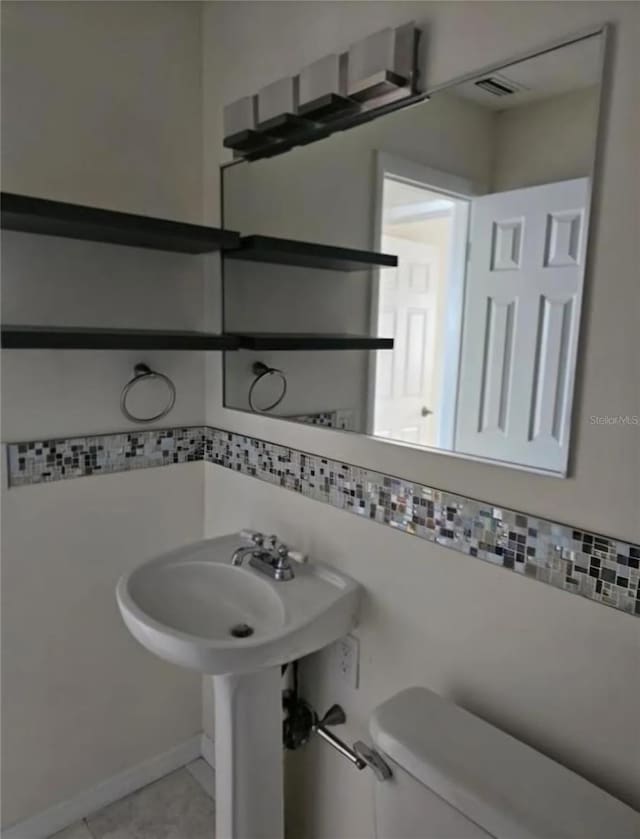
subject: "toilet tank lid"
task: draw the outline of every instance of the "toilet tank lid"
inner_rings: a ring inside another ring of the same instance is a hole
[[[403,690],[375,709],[370,719],[370,731],[377,748],[395,763],[497,839],[565,839],[582,839],[607,836],[613,839],[638,839],[640,835],[640,814],[558,763],[427,689],[417,687]]]

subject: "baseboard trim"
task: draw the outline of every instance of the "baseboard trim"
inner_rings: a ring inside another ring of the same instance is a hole
[[[204,751],[204,740],[211,744],[211,757],[213,743],[205,734],[199,734],[163,753],[153,757],[110,778],[66,801],[58,804],[33,817],[12,826],[2,831],[2,839],[48,839],[51,835],[88,816],[105,806],[145,786],[201,756],[211,763]]]
[[[215,770],[215,760],[214,741],[205,732],[201,736],[201,755],[205,761],[209,764],[209,766]]]

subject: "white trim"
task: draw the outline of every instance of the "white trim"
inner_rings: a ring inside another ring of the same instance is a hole
[[[418,162],[385,152],[377,152],[379,178],[387,176],[411,184],[415,184],[422,187],[427,186],[434,190],[451,196],[468,200],[475,196],[482,194],[486,191],[480,187],[468,178],[433,168]]]
[[[128,795],[196,759],[201,756],[203,736],[196,735],[187,741],[101,782],[92,788],[81,792],[73,798],[55,805],[41,813],[2,831],[2,839],[47,839],[55,833],[94,813],[98,810]]]
[[[380,248],[383,226],[383,193],[385,169],[383,160],[386,156],[382,151],[376,151],[376,171],[374,185],[374,194],[372,228],[372,250],[376,251]],[[375,396],[375,389],[377,369],[377,352],[369,352],[368,357],[368,369],[366,395],[365,433],[369,436],[373,435],[374,428]],[[369,294],[369,334],[377,336],[380,284],[379,271],[374,271],[371,275]]]
[[[453,217],[453,224],[448,257],[449,274],[446,286],[447,301],[445,305],[444,342],[445,347],[439,399],[440,415],[438,426],[438,448],[446,450],[454,450],[458,405],[460,367],[463,333],[463,323],[470,242],[469,236],[472,200],[456,201]],[[451,387],[451,381],[456,383],[455,389]]]
[[[214,741],[205,732],[201,736],[201,742],[200,753],[202,757],[209,765],[213,769],[215,769],[215,760]]]

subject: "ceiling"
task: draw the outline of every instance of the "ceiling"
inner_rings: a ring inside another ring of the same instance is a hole
[[[526,103],[594,86],[600,83],[602,59],[602,35],[595,35],[538,55],[529,59],[502,67],[497,71],[483,75],[462,84],[446,90],[447,94],[471,100],[489,109],[499,111]],[[497,96],[477,86],[476,82],[488,78],[517,87],[517,92],[504,96]]]

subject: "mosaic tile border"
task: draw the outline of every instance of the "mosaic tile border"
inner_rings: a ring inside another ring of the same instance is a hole
[[[102,435],[7,445],[10,487],[194,461],[206,461],[258,479],[493,564],[632,615],[640,616],[640,544],[632,544],[427,486],[220,429],[200,426]]]
[[[325,411],[299,415],[288,415],[283,418],[300,423],[345,430],[354,430],[354,426],[353,411],[349,410],[337,409],[338,410]]]
[[[196,426],[77,437],[7,444],[9,487],[15,487],[74,478],[97,474],[104,474],[203,460],[203,427]]]

